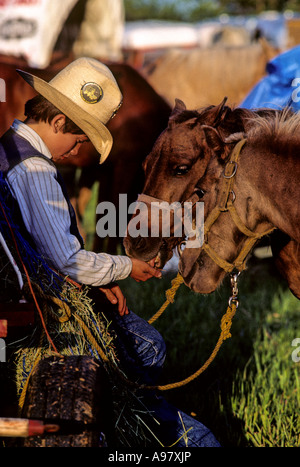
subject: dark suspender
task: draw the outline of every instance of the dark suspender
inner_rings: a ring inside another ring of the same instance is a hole
[[[68,206],[71,221],[70,232],[78,238],[78,239],[83,249],[84,244],[83,240],[79,232],[77,224],[75,212],[69,198],[63,178],[52,161],[34,148],[32,146],[29,142],[10,128],[0,139],[0,170],[5,177],[10,170],[20,163],[32,157],[39,157],[45,160],[56,169],[56,177],[57,181],[60,185]]]

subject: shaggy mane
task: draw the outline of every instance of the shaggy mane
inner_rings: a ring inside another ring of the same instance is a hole
[[[289,108],[285,108],[284,110],[280,111],[267,112],[261,115],[257,113],[255,117],[249,119],[247,125],[249,129],[247,132],[247,138],[250,143],[268,147],[268,148],[277,152],[279,151],[286,150],[292,145],[298,144],[300,146],[300,113],[295,113]]]

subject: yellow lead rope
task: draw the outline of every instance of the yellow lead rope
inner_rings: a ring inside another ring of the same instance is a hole
[[[161,391],[177,388],[185,385],[197,378],[200,374],[204,372],[216,356],[222,344],[226,339],[231,337],[230,328],[231,330],[232,320],[235,314],[238,305],[237,296],[237,287],[234,293],[230,300],[226,312],[223,316],[221,322],[221,332],[219,338],[215,347],[209,358],[207,360],[195,373],[181,381],[164,385],[150,386],[142,385],[141,388],[146,389],[157,389]],[[184,281],[181,275],[178,273],[176,277],[172,281],[172,286],[166,293],[166,301],[158,311],[147,323],[152,324],[165,310],[169,304],[174,302],[175,295],[179,287]]]
[[[226,312],[222,318],[221,323],[221,333],[217,343],[213,351],[210,356],[207,360],[202,366],[202,367],[190,376],[183,380],[178,382],[165,385],[161,386],[156,386],[156,389],[162,391],[180,387],[185,385],[197,378],[200,374],[204,372],[214,359],[216,356],[222,344],[227,338],[231,337],[230,331],[232,323],[232,319],[235,314],[237,306],[235,302],[232,302],[228,307]]]
[[[156,313],[153,317],[148,320],[148,323],[151,324],[158,319],[165,310],[169,304],[174,302],[175,296],[178,289],[183,282],[184,282],[182,276],[178,273],[176,277],[172,280],[171,284],[172,284],[171,288],[166,291],[166,301]]]

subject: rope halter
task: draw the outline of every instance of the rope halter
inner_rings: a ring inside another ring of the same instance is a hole
[[[230,274],[234,269],[241,271],[245,269],[246,265],[246,259],[249,253],[256,242],[264,236],[272,232],[275,228],[275,226],[262,233],[256,233],[248,229],[239,216],[234,205],[235,198],[235,194],[233,190],[234,179],[237,172],[238,164],[238,159],[242,149],[246,142],[246,139],[242,139],[236,144],[231,153],[230,158],[225,167],[222,174],[222,184],[219,197],[217,204],[210,213],[205,221],[204,230],[204,241],[202,248],[218,266]],[[231,263],[223,259],[219,255],[209,244],[208,239],[208,235],[212,226],[217,220],[222,212],[228,212],[230,213],[232,219],[237,227],[247,238],[245,244],[235,260]]]

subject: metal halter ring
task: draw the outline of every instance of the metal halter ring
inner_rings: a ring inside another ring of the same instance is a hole
[[[187,241],[185,240],[181,241],[177,246],[177,250],[180,257],[182,256],[183,250],[182,251],[181,246],[186,245]]]
[[[227,179],[230,179],[235,176],[237,169],[237,162],[233,161],[229,161],[227,165],[226,166],[223,171],[222,176]],[[233,171],[231,175],[226,175],[225,172],[228,165],[229,164],[234,164],[234,166]]]

